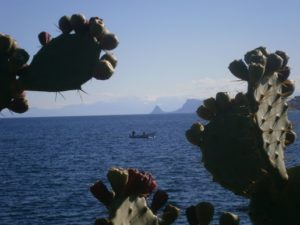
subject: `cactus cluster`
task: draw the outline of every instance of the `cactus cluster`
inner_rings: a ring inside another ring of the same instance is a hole
[[[269,54],[264,47],[259,47],[246,53],[243,60],[235,60],[229,65],[229,69],[234,76],[248,83],[247,93],[238,93],[234,98],[230,98],[227,93],[217,93],[216,97],[204,100],[203,105],[198,108],[197,113],[201,118],[210,122],[206,124],[196,123],[186,132],[186,137],[191,143],[200,147],[204,164],[208,171],[212,173],[214,180],[235,193],[242,196],[251,198],[250,211],[250,217],[254,223],[259,225],[276,224],[280,225],[295,224],[295,219],[300,212],[298,203],[300,199],[299,183],[296,179],[300,173],[299,167],[286,169],[284,161],[284,149],[295,141],[296,135],[287,116],[288,106],[288,97],[295,91],[294,83],[288,79],[290,72],[288,65],[288,57],[284,51],[278,51]]]
[[[28,104],[26,99],[24,90],[21,85],[16,76],[18,73],[26,67],[26,64],[29,59],[29,54],[23,49],[18,46],[16,41],[11,36],[4,34],[0,34],[0,111],[5,108],[7,108],[14,112],[22,113],[28,110]]]
[[[106,218],[102,218],[96,219],[95,224],[125,225],[166,225],[171,224],[175,221],[179,214],[179,209],[169,204],[165,208],[161,217],[156,216],[156,214],[162,206],[166,204],[168,200],[168,196],[165,191],[159,190],[154,194],[150,208],[147,205],[146,198],[150,196],[153,191],[157,188],[156,182],[150,173],[139,171],[135,169],[112,168],[107,172],[107,177],[113,190],[109,191],[105,184],[98,180],[90,189],[93,195],[103,204],[107,207],[109,216]]]
[[[211,223],[214,213],[214,207],[211,203],[207,202],[201,202],[196,205],[196,206],[192,205],[186,209],[186,215],[189,225],[208,225]],[[237,225],[239,224],[240,220],[238,216],[232,213],[228,212],[223,212],[220,217],[219,220],[219,225]]]
[[[81,90],[81,85],[93,77],[100,80],[106,80],[111,77],[117,64],[117,59],[110,51],[117,47],[119,42],[117,37],[107,29],[102,19],[96,17],[92,17],[88,20],[82,15],[78,14],[74,14],[70,17],[66,16],[61,17],[58,23],[58,26],[62,34],[53,39],[48,32],[42,32],[37,36],[42,47],[34,56],[30,64],[26,64],[29,58],[29,54],[25,50],[18,47],[15,40],[8,35],[0,34],[0,78],[1,82],[0,89],[0,110],[7,108],[15,112],[21,113],[26,111],[29,107],[25,98],[24,90],[53,92],[57,92],[71,90]],[[106,52],[100,56],[102,50]]]
[[[202,150],[204,166],[212,173],[214,180],[235,193],[244,196],[250,197],[256,187],[256,182],[266,175],[270,175],[275,183],[281,185],[286,182],[288,178],[284,163],[284,157],[283,152],[286,145],[291,144],[295,138],[295,134],[287,117],[287,97],[293,93],[294,89],[294,84],[288,78],[291,69],[287,66],[288,58],[284,52],[280,51],[270,54],[263,47],[259,47],[245,54],[244,60],[236,60],[229,64],[229,70],[237,77],[248,82],[248,88],[247,93],[239,93],[232,99],[225,93],[217,93],[216,98],[210,98],[205,100],[202,106],[198,108],[197,113],[201,118],[210,121],[205,126],[199,123],[194,124],[186,133],[187,137],[190,142],[199,146]]]
[[[281,188],[276,187],[270,178],[267,177],[259,182],[257,186],[256,190],[251,198],[249,209],[249,215],[252,222],[256,225],[292,225],[299,224],[300,202],[300,165],[292,168],[287,169],[287,173],[289,177],[285,185]]]

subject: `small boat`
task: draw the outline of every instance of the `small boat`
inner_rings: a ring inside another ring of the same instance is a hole
[[[154,138],[155,136],[155,132],[149,133],[144,133],[144,132],[141,134],[135,134],[135,132],[134,132],[130,134],[129,133],[129,138],[147,138],[145,139],[150,138]]]

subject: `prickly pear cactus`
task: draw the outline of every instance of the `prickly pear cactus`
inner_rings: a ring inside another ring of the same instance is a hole
[[[212,174],[215,180],[225,187],[237,194],[248,197],[252,194],[258,180],[266,175],[270,176],[277,185],[283,185],[288,179],[284,163],[284,156],[283,152],[286,145],[291,144],[295,138],[295,134],[292,130],[291,125],[287,117],[287,97],[293,93],[294,89],[294,84],[288,78],[290,71],[289,67],[287,66],[288,58],[284,52],[278,51],[272,54],[268,54],[264,48],[260,47],[245,54],[244,60],[235,60],[229,66],[229,70],[237,77],[248,83],[248,89],[246,94],[239,93],[232,99],[225,93],[217,93],[216,98],[211,98],[204,101],[203,105],[198,108],[197,113],[201,118],[210,121],[205,125],[198,123],[194,124],[186,133],[187,139],[192,143],[200,147],[202,154],[204,165]]]
[[[91,188],[91,191],[94,196],[108,208],[109,217],[96,220],[95,224],[127,225],[153,225],[157,224],[166,225],[171,224],[175,221],[179,214],[179,209],[171,205],[167,205],[164,210],[161,218],[155,215],[160,208],[165,205],[168,199],[168,196],[166,192],[160,190],[156,192],[153,198],[150,209],[147,205],[146,199],[153,191],[157,186],[157,185],[151,174],[133,169],[112,168],[107,175],[109,181],[112,187],[113,191],[109,191],[105,185],[100,181],[96,182]]]
[[[33,58],[30,64],[26,64],[29,58],[28,54],[25,50],[18,48],[15,40],[7,35],[0,34],[0,77],[1,81],[0,90],[0,111],[4,108],[8,108],[16,112],[22,112],[29,108],[25,100],[23,90],[54,92],[73,90],[81,90],[81,85],[93,77],[100,80],[105,80],[111,77],[117,64],[117,59],[110,51],[117,47],[119,41],[117,37],[106,28],[102,19],[97,17],[93,17],[88,20],[81,14],[75,14],[70,17],[66,16],[61,17],[57,25],[63,34],[53,39],[50,34],[46,32],[42,32],[37,36],[42,47]],[[106,52],[100,57],[101,50]]]
[[[16,76],[25,66],[29,58],[29,54],[23,49],[19,47],[14,39],[8,35],[2,34],[0,32],[0,111],[5,108],[7,108],[17,113],[22,113],[28,110],[28,104],[26,99],[24,89],[19,81]]]
[[[289,178],[286,184],[281,188],[274,186],[273,182],[267,177],[259,182],[250,202],[249,213],[250,219],[254,225],[292,225],[299,224],[300,204],[300,166],[295,166],[297,167],[289,168],[287,171]]]
[[[207,202],[200,202],[195,206],[191,206],[186,209],[186,214],[189,225],[209,225],[211,222],[213,218],[214,214],[214,207],[211,203]],[[219,220],[219,224],[222,225],[238,225],[240,221],[239,217],[236,215],[232,213],[228,212],[222,212],[222,213]]]

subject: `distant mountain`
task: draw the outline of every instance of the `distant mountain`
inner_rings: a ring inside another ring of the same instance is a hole
[[[202,101],[198,99],[187,99],[185,103],[178,109],[174,111],[166,112],[162,110],[159,106],[154,106],[156,107],[152,110],[151,114],[156,114],[169,113],[173,113],[177,114],[182,113],[195,113],[197,109],[202,103]]]
[[[293,110],[300,110],[300,96],[296,96],[288,102],[289,106],[290,109]]]
[[[195,113],[197,109],[202,103],[202,101],[198,99],[187,99],[185,103],[178,109],[172,112],[173,113]]]
[[[154,109],[152,110],[151,114],[161,114],[165,113],[160,107],[156,105]]]

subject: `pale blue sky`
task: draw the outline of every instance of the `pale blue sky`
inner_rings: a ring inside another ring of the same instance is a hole
[[[300,66],[300,1],[278,0],[227,1],[175,0],[111,0],[107,1],[95,0],[80,0],[23,1],[9,0],[1,1],[0,16],[0,32],[12,35],[18,42],[21,47],[26,49],[32,57],[39,48],[37,34],[41,31],[47,31],[54,36],[58,35],[59,31],[56,25],[61,15],[70,15],[74,13],[83,13],[86,17],[97,16],[103,18],[108,28],[120,38],[120,45],[114,51],[119,61],[115,74],[110,80],[103,82],[94,80],[90,81],[82,87],[89,95],[82,94],[83,102],[75,91],[63,93],[66,99],[59,97],[55,100],[55,94],[49,93],[28,93],[28,97],[31,107],[57,107],[70,104],[88,104],[100,101],[116,101],[127,98],[138,97],[146,104],[150,101],[155,102],[162,98],[171,98],[184,99],[189,97],[204,98],[214,95],[218,91],[231,90],[233,93],[244,85],[236,81],[227,68],[229,63],[236,58],[241,58],[245,52],[259,46],[266,46],[268,50],[272,52],[278,49],[286,51],[290,57],[290,65],[292,69],[291,79],[299,80]]]

